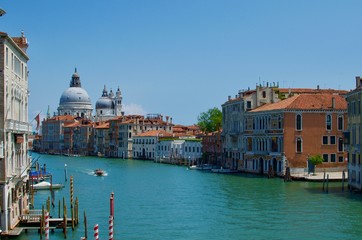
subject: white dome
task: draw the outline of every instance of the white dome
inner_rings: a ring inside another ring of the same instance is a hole
[[[79,105],[77,104],[91,105],[91,100],[88,94],[83,88],[77,87],[70,87],[64,91],[60,99],[59,106],[66,105],[74,104]]]

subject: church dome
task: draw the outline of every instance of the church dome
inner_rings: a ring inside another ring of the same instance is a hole
[[[96,109],[114,109],[114,104],[112,100],[108,97],[102,97],[98,99],[96,103]]]
[[[59,105],[79,104],[83,104],[87,105],[90,104],[91,106],[91,100],[88,94],[83,88],[77,87],[69,87],[69,88],[65,90],[61,96]]]

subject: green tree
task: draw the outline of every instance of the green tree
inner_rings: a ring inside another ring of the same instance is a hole
[[[309,160],[310,163],[314,165],[313,169],[313,173],[315,173],[315,167],[320,164],[322,164],[324,159],[320,156],[322,155],[313,155],[311,156],[310,156],[308,160]]]
[[[202,131],[206,132],[207,133],[217,131],[221,129],[222,123],[222,113],[217,107],[213,107],[215,108],[210,109],[206,112],[202,112],[198,117],[198,125]]]

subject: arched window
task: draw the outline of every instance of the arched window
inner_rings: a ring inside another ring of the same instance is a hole
[[[297,114],[296,117],[296,129],[297,131],[301,131],[302,129],[302,118],[301,114]]]
[[[332,118],[330,114],[327,114],[326,117],[326,128],[327,130],[331,130],[332,128]]]
[[[337,123],[338,127],[338,130],[341,131],[344,129],[344,125],[343,116],[339,115],[341,116],[338,116],[338,125]]]

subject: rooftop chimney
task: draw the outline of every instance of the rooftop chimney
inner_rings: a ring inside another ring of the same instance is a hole
[[[356,88],[361,88],[362,84],[362,78],[361,80],[360,76],[356,76]]]
[[[335,97],[332,97],[332,109],[336,108],[335,107]]]

